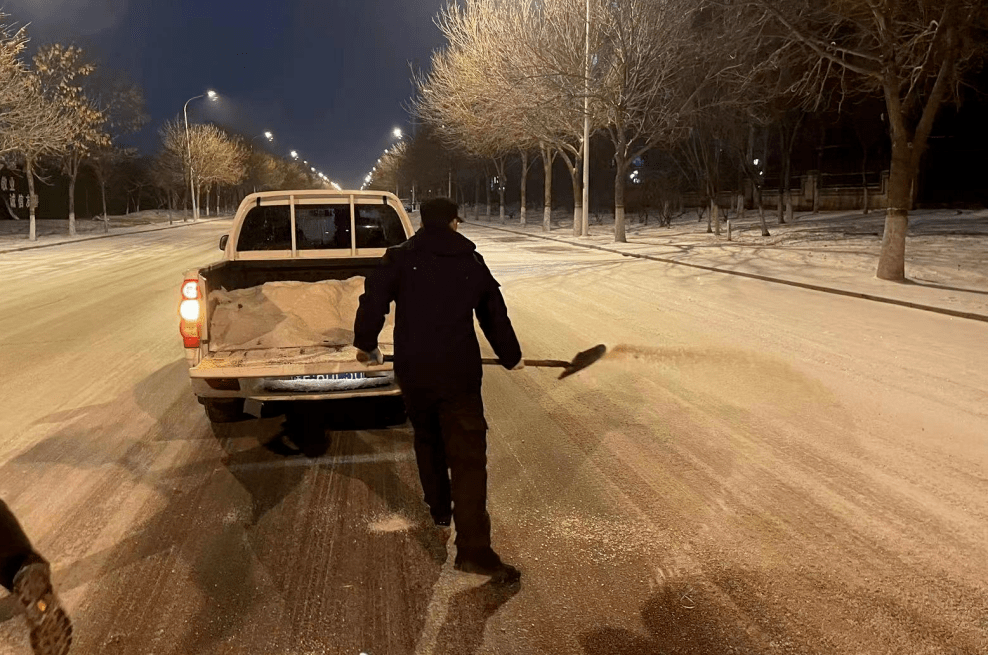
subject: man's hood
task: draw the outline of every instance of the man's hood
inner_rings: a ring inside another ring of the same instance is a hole
[[[434,229],[421,228],[416,233],[413,238],[418,246],[434,254],[442,256],[454,256],[466,254],[476,251],[476,245],[466,237],[448,228]]]

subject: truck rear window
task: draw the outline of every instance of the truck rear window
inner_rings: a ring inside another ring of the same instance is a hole
[[[385,248],[400,244],[406,240],[404,228],[395,209],[389,205],[382,204],[378,205],[358,204],[355,207],[356,218],[355,222],[356,230],[357,248]]]
[[[257,206],[250,209],[243,221],[237,247],[238,251],[291,250],[291,225],[290,208],[285,205],[270,205],[268,206]]]
[[[296,242],[298,250],[327,249],[351,249],[350,218],[350,203],[340,204],[312,204],[296,205],[295,209],[296,219]]]

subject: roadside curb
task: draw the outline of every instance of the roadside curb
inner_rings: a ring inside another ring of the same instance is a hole
[[[180,228],[212,222],[231,219],[232,216],[214,218],[200,219],[196,222],[182,222],[182,224],[175,225],[159,226],[136,229],[126,232],[111,233],[88,236],[78,237],[50,243],[36,243],[23,246],[5,247],[0,244],[0,255],[7,253],[24,251],[42,248],[73,244],[81,242],[129,235],[134,234]]]
[[[587,248],[624,256],[725,274],[832,294],[878,302],[931,312],[949,316],[988,323],[988,315],[966,312],[871,294],[762,275],[685,262],[646,254],[625,252],[615,249],[588,243],[578,243],[550,236],[529,233],[504,227],[483,224],[469,220],[470,225],[506,232],[532,238],[536,238],[578,247]]]

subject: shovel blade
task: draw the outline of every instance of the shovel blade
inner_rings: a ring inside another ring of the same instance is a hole
[[[582,370],[602,359],[608,350],[604,344],[599,344],[589,349],[578,353],[560,375],[558,379],[562,379]]]

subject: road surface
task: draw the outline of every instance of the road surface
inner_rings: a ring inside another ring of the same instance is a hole
[[[501,282],[526,357],[566,358],[601,341],[612,348],[607,359],[562,382],[553,371],[487,369],[484,388],[490,425],[490,504],[496,549],[524,572],[521,585],[502,588],[451,570],[452,550],[430,528],[419,494],[410,432],[334,423],[332,450],[316,461],[278,451],[272,442],[281,427],[277,417],[238,425],[217,439],[190,391],[176,322],[182,272],[218,259],[216,244],[228,221],[1,255],[4,289],[0,302],[0,491],[54,566],[55,581],[76,624],[76,653],[117,655],[258,654],[578,654],[593,655],[831,653],[976,654],[988,648],[988,325],[924,312],[617,256],[464,225]],[[0,599],[0,654],[29,654],[23,623],[8,596]]]

